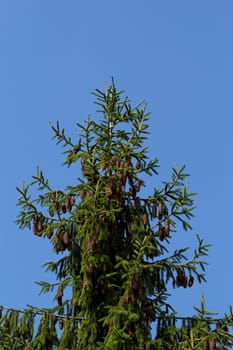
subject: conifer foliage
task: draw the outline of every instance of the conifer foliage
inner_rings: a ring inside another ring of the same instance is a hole
[[[177,319],[175,311],[169,303],[168,291],[178,287],[191,288],[193,284],[205,281],[205,258],[208,252],[208,245],[204,245],[202,239],[197,235],[197,246],[191,257],[187,246],[171,252],[168,247],[182,229],[189,230],[194,207],[193,196],[188,187],[185,167],[172,169],[171,179],[164,181],[160,187],[150,188],[150,195],[144,196],[147,178],[151,175],[150,182],[157,186],[158,159],[149,160],[149,152],[145,144],[149,134],[148,128],[149,118],[144,101],[133,108],[128,98],[123,96],[123,92],[118,92],[113,82],[105,91],[94,91],[99,118],[88,117],[84,125],[77,123],[80,135],[74,142],[65,133],[58,123],[51,126],[57,144],[62,144],[65,148],[65,165],[79,167],[77,182],[68,186],[63,190],[54,189],[39,168],[29,184],[18,188],[19,194],[18,204],[21,209],[16,222],[21,229],[29,228],[36,236],[47,238],[57,256],[57,260],[45,263],[46,270],[54,273],[54,283],[39,282],[42,292],[54,292],[56,304],[51,309],[41,310],[32,307],[25,310],[3,310],[0,333],[0,343],[3,349],[57,349],[100,350],[207,349],[212,350],[219,346],[223,349],[233,343],[231,336],[226,327],[232,323],[232,312],[222,320],[214,320],[212,314],[205,310],[204,297],[195,317]],[[32,198],[32,193],[39,193],[36,198]]]

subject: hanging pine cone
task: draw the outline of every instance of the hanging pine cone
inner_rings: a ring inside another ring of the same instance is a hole
[[[139,285],[139,280],[138,282],[137,278],[133,278],[129,283],[130,291],[133,292],[137,292],[140,284]]]
[[[82,190],[80,194],[80,198],[83,200],[84,199],[88,196],[88,191],[84,189],[85,190]]]
[[[65,214],[67,211],[67,209],[65,205],[63,203],[62,208],[62,212]]]
[[[137,171],[138,170],[141,168],[141,164],[140,160],[137,160],[135,167]]]
[[[38,219],[39,219],[37,214],[34,214],[33,219],[33,224],[37,224],[38,223]]]
[[[217,349],[216,346],[216,342],[215,338],[212,338],[209,343],[209,350],[216,350]]]
[[[166,236],[165,229],[162,225],[159,225],[158,235],[158,239],[159,237],[160,241],[163,241],[164,240]]]
[[[165,224],[164,229],[165,236],[169,236],[170,230],[170,223],[169,219],[166,218],[165,220]]]
[[[144,226],[147,226],[148,222],[148,218],[147,213],[144,213],[143,216],[143,222]]]
[[[116,185],[116,191],[115,189],[117,195],[118,194],[121,192],[121,185],[118,181]]]
[[[140,180],[136,180],[135,185],[135,191],[138,192],[140,191],[140,184],[141,186]]]
[[[186,288],[188,284],[188,280],[187,277],[182,269],[178,269],[177,273],[176,282],[177,287],[184,286],[182,287]]]
[[[62,301],[63,293],[63,289],[60,285],[57,292],[57,302],[59,306],[62,306]]]
[[[134,198],[136,194],[136,190],[135,186],[130,186],[129,191],[132,195]]]
[[[94,271],[94,268],[92,264],[91,263],[88,267],[87,272],[89,275],[92,275]]]
[[[63,203],[64,207],[65,205],[66,211],[69,211],[70,212],[72,207],[70,199],[70,196],[66,197],[65,196]]]
[[[155,202],[153,202],[151,216],[153,219],[157,217],[157,203]]]
[[[119,180],[118,179],[120,186],[124,185],[124,182],[125,178],[123,173],[122,172],[118,172],[116,175]]]
[[[111,161],[112,159],[112,163],[115,167],[118,163],[119,164],[118,158],[116,156],[112,156]]]
[[[185,288],[187,288],[188,284],[188,279],[186,275],[184,275],[184,279],[183,286]]]
[[[68,245],[70,241],[69,237],[69,233],[66,231],[64,231],[63,236],[63,241],[65,245]]]
[[[99,241],[95,238],[91,238],[93,239],[88,239],[87,244],[87,249],[89,253],[93,254],[96,250],[99,244]]]
[[[137,278],[135,276],[129,283],[130,299],[132,303],[132,304],[136,304],[136,303],[141,296],[142,298],[143,292],[143,288],[141,284]]]
[[[61,231],[58,231],[54,237],[54,244],[56,252],[62,252],[66,250],[67,246],[64,244],[63,239],[63,232],[64,234],[63,230],[59,230]]]
[[[38,236],[41,236],[42,234],[43,229],[44,231],[44,227],[42,221],[42,217],[39,217],[36,213],[33,218],[33,233]]]
[[[208,342],[209,341],[205,340],[202,345],[202,350],[209,350],[208,347]]]
[[[38,235],[37,226],[37,224],[33,223],[33,228],[32,229],[34,234],[37,235]]]
[[[50,237],[52,237],[54,232],[52,231],[54,230],[48,227],[47,232],[47,238],[50,239],[52,238]]]
[[[49,208],[49,213],[51,217],[54,217],[54,212],[55,214],[54,209],[54,207],[51,205]]]
[[[188,286],[191,287],[192,287],[194,282],[194,277],[192,276],[189,277]]]
[[[137,197],[135,198],[134,199],[134,203],[135,207],[141,207],[140,199]]]
[[[87,248],[88,252],[92,253],[95,249],[96,245],[94,240],[89,239],[87,242]]]
[[[82,176],[85,177],[86,176],[85,167],[85,162],[84,158],[81,158],[81,162]]]
[[[75,199],[74,195],[71,195],[70,198],[70,205],[72,210],[72,206],[73,207],[75,203]]]
[[[160,221],[163,217],[164,213],[164,206],[162,201],[159,201],[158,206],[158,218]]]
[[[183,280],[183,274],[179,269],[177,272],[176,283],[177,287],[178,287],[182,286]]]
[[[124,168],[129,169],[127,168],[132,168],[132,166],[131,157],[127,157],[123,165]]]

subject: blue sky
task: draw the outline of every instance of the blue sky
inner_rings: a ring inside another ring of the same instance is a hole
[[[205,293],[207,308],[222,315],[232,303],[232,250],[233,242],[232,225],[232,126],[233,105],[232,101],[233,83],[233,2],[229,0],[216,1],[212,0],[171,0],[159,1],[155,0],[81,1],[42,0],[38,1],[22,0],[9,0],[0,2],[0,106],[1,134],[0,141],[1,163],[1,247],[0,262],[2,267],[0,301],[2,305],[23,308],[28,304],[48,307],[51,303],[51,296],[38,296],[39,289],[34,282],[48,279],[41,266],[45,261],[53,258],[48,241],[36,238],[30,231],[20,231],[14,222],[19,209],[16,205],[18,195],[15,188],[24,180],[28,183],[38,164],[54,186],[61,187],[74,182],[77,176],[75,167],[70,171],[60,166],[62,162],[61,149],[51,141],[52,133],[48,122],[58,120],[71,136],[77,137],[76,122],[83,122],[89,113],[95,118],[95,108],[91,91],[104,88],[104,83],[114,76],[118,89],[124,89],[134,104],[145,98],[151,113],[150,126],[151,135],[148,143],[151,157],[158,157],[160,161],[160,176],[148,179],[148,190],[158,186],[161,181],[169,179],[170,170],[176,163],[181,166],[185,163],[191,176],[190,185],[192,191],[197,192],[195,218],[192,222],[193,230],[187,233],[177,233],[177,244],[194,246],[196,232],[200,234],[206,242],[213,244],[208,258],[207,283],[188,290],[177,288],[169,300],[181,315],[193,315],[193,305],[199,305],[202,292]]]

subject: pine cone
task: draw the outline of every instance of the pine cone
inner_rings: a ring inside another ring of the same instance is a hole
[[[116,156],[112,156],[112,160],[111,158],[112,162],[112,163],[115,167],[118,163],[119,164],[118,158]]]
[[[63,234],[63,241],[65,245],[68,245],[70,241],[69,236],[69,234],[66,230]]]
[[[209,346],[209,350],[216,350],[217,349],[216,346],[216,342],[215,338],[212,338],[210,341]]]
[[[164,240],[166,236],[165,232],[165,228],[161,225],[159,225],[158,236],[158,237],[162,242]]]
[[[157,216],[157,206],[156,202],[154,202],[152,208],[152,215],[151,213],[152,217],[152,218],[156,218]]]
[[[50,228],[48,228],[47,233],[47,238],[50,239],[51,239],[51,238],[53,235],[53,230]]]
[[[189,287],[192,287],[194,282],[194,277],[192,276],[190,276],[188,284]]]
[[[62,301],[63,293],[63,289],[60,285],[58,288],[57,295],[57,302],[59,306],[62,306]]]
[[[70,198],[70,201],[71,209],[72,207],[75,203],[75,198],[72,194]]]
[[[94,271],[93,265],[91,263],[88,267],[87,272],[89,275],[92,275]]]
[[[143,216],[143,223],[145,227],[148,223],[148,218],[147,213],[144,213]]]
[[[186,275],[185,274],[183,270],[179,269],[178,268],[176,280],[176,284],[178,287],[183,286],[185,288],[186,288],[188,284],[188,280]]]
[[[140,191],[140,187],[141,183],[140,185],[140,180],[137,180],[135,183],[135,191],[138,192]]]
[[[62,297],[57,297],[57,300],[58,306],[62,306]]]
[[[51,205],[49,208],[49,213],[51,217],[54,217],[54,207]]]
[[[206,339],[202,345],[202,350],[208,350],[208,343]]]
[[[70,197],[65,197],[64,201],[63,202],[64,205],[67,211],[71,211],[71,208]]]
[[[124,168],[131,168],[132,166],[131,157],[127,157],[125,163],[123,165]]]
[[[62,208],[62,212],[65,214],[67,211],[67,209],[65,205],[63,203]]]
[[[37,224],[36,222],[33,226],[33,230],[34,232],[37,236],[41,236],[42,234],[43,229],[44,229],[43,225],[40,218],[39,220],[38,218]]]
[[[62,297],[64,293],[63,294],[63,289],[60,285],[58,288],[57,295],[58,297]]]
[[[135,278],[134,278],[130,281],[129,286],[131,291],[133,292],[138,291],[139,285],[140,285],[138,280]]]
[[[169,236],[170,230],[170,223],[169,219],[165,219],[165,225],[164,230],[165,236]]]
[[[136,194],[136,188],[134,186],[130,186],[129,191],[133,196],[133,198]]]
[[[141,163],[140,160],[137,160],[135,167],[138,171],[141,167]]]
[[[134,197],[134,203],[136,207],[140,207],[141,205],[140,200],[137,196],[135,199]]]
[[[80,197],[82,200],[86,198],[88,194],[88,191],[87,190],[83,190],[82,192],[81,190]]]
[[[158,219],[161,220],[163,216],[164,212],[164,206],[162,202],[160,201],[159,200],[158,207]]]

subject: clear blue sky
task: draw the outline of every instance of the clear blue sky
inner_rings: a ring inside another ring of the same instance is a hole
[[[23,179],[29,182],[38,164],[55,187],[63,186],[74,180],[77,174],[74,167],[70,172],[59,166],[62,162],[61,149],[51,141],[52,133],[48,122],[58,120],[72,136],[76,136],[75,124],[85,119],[90,112],[95,117],[92,92],[95,88],[104,88],[104,81],[110,81],[112,74],[119,89],[124,89],[134,103],[146,98],[151,115],[150,126],[151,136],[149,142],[151,156],[160,158],[160,176],[148,179],[148,190],[160,185],[160,181],[169,179],[170,170],[175,163],[186,166],[191,175],[190,182],[192,191],[197,192],[195,218],[192,223],[193,231],[186,233],[177,233],[177,243],[193,246],[196,233],[200,234],[206,242],[213,244],[208,260],[207,277],[208,283],[188,290],[176,289],[170,301],[181,315],[193,315],[193,305],[199,305],[201,293],[205,293],[208,309],[223,314],[232,302],[232,259],[233,240],[232,223],[232,153],[233,105],[232,101],[233,83],[233,0],[175,0],[119,1],[102,0],[98,1],[52,0],[9,0],[0,2],[0,107],[1,131],[0,143],[1,161],[1,247],[0,262],[2,267],[1,278],[0,305],[24,308],[28,304],[44,307],[51,305],[51,296],[38,297],[39,288],[33,283],[47,278],[40,265],[52,258],[48,241],[36,238],[30,231],[20,231],[14,222],[19,209],[16,205],[18,195],[15,188],[20,185]]]

